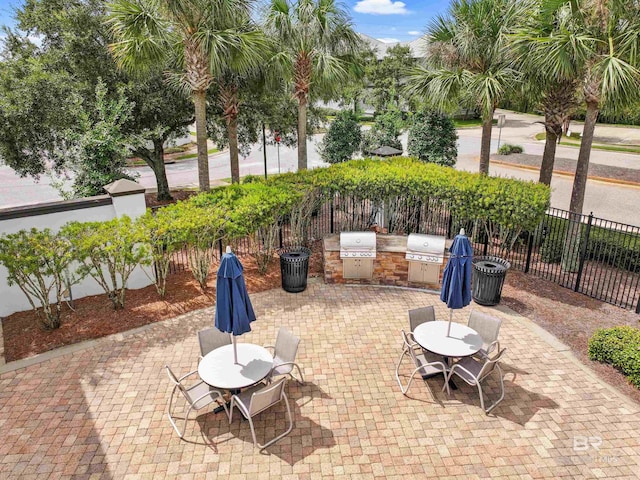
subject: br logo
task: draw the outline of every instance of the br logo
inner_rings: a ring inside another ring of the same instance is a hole
[[[573,451],[586,451],[590,449],[599,450],[599,449],[603,442],[601,437],[597,436],[573,436]]]

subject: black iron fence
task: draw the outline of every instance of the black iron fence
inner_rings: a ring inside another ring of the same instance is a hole
[[[640,227],[614,222],[588,215],[577,215],[561,209],[549,209],[540,225],[533,231],[507,231],[496,228],[489,229],[483,221],[470,221],[455,218],[443,203],[400,197],[378,202],[337,194],[333,199],[322,204],[312,216],[307,233],[309,243],[322,239],[325,235],[342,231],[365,230],[377,225],[389,233],[403,234],[418,233],[441,235],[451,238],[463,227],[473,243],[474,255],[491,255],[507,258],[514,269],[549,280],[559,285],[608,303],[640,312]],[[188,269],[188,255],[184,250],[176,252],[170,266],[170,274]],[[291,246],[293,242],[289,225],[285,223],[280,226],[278,240],[279,247]],[[241,256],[250,255],[251,245],[248,238],[243,238],[232,245],[236,254]],[[222,242],[217,242],[215,255],[218,260],[223,250]]]

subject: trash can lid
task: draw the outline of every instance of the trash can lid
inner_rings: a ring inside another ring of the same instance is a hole
[[[505,271],[508,269],[504,265],[490,260],[481,260],[474,263],[477,268],[489,271]]]
[[[294,260],[295,259],[304,259],[309,257],[311,253],[310,249],[302,248],[298,248],[289,250],[284,249],[278,253],[281,258]]]

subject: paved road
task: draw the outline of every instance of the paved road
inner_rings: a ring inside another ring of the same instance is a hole
[[[615,221],[640,225],[640,188],[615,185],[594,181],[588,181],[584,212],[593,211],[595,215]],[[0,206],[11,206],[55,200],[60,197],[45,178],[37,184],[28,178],[20,179],[7,167],[0,167]],[[534,140],[531,136],[541,130],[541,126],[534,124],[536,117],[526,115],[507,113],[507,127],[503,128],[502,141],[524,145],[526,153],[542,154],[543,144]],[[477,158],[480,146],[480,129],[460,129],[458,168],[475,172],[478,168]],[[170,187],[197,186],[196,159],[167,166]],[[593,150],[592,162],[623,166],[629,168],[640,168],[640,156]],[[552,206],[559,208],[568,208],[573,178],[556,175],[552,184]],[[241,160],[241,175],[253,174],[264,175],[263,155],[261,146],[256,146],[247,158]],[[210,156],[210,174],[212,180],[230,178],[228,154],[223,153]],[[491,165],[491,174],[537,181],[537,173],[521,169]],[[280,147],[280,171],[292,171],[296,169],[297,158],[295,149]],[[146,187],[155,187],[155,180],[152,171],[144,166],[133,170],[140,175],[138,181]],[[269,174],[278,173],[277,151],[275,146],[267,146],[268,170]],[[316,151],[317,138],[309,142],[308,149],[311,167],[324,166]],[[577,149],[558,147],[558,155],[568,158],[577,158]],[[498,130],[494,129],[492,152],[497,148]],[[403,140],[406,146],[406,135]]]

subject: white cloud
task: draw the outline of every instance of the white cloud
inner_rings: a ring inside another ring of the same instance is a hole
[[[394,43],[399,42],[399,40],[395,38],[377,38],[377,40],[383,43]]]
[[[406,32],[410,35],[421,35],[421,32],[419,31],[414,30]]]
[[[406,9],[406,5],[403,1],[383,0],[359,0],[354,7],[354,11],[361,13],[382,15],[401,14],[407,14],[410,12]]]

